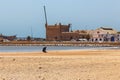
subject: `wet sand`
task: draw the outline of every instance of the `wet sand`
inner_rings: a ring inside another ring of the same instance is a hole
[[[50,51],[46,53],[38,52],[9,52],[5,53],[5,52],[0,53],[0,80],[119,80],[120,78],[120,50],[70,50],[66,51]]]

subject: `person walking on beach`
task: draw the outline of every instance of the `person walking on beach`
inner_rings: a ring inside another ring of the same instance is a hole
[[[46,49],[48,47],[43,47],[42,52],[46,53],[47,52]]]

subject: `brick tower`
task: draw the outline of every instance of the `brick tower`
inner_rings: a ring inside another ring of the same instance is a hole
[[[49,41],[61,41],[62,39],[62,32],[69,32],[70,24],[66,25],[62,25],[60,22],[59,24],[51,25],[46,24],[45,27],[46,25],[46,40]]]

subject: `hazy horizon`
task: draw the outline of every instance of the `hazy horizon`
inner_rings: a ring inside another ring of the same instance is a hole
[[[102,26],[114,28],[115,30],[120,31],[120,27],[119,29],[120,23],[120,1],[118,0],[77,0],[52,0],[48,1],[44,0],[1,0],[0,3],[0,33],[4,34],[5,35],[17,35],[17,37],[25,37],[32,34],[34,38],[35,37],[45,37],[45,22],[43,6],[45,5],[46,7],[47,12],[48,24],[54,24],[58,23],[67,24],[72,24],[72,28],[73,30],[82,29],[86,30],[91,29],[95,29]]]

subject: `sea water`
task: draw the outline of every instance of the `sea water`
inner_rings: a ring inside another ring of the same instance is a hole
[[[37,51],[41,52],[43,47],[45,46],[1,46],[0,47],[0,52],[39,52]],[[74,46],[46,46],[47,47],[47,51],[56,50],[83,50],[96,49],[120,49],[119,47],[88,47]]]

